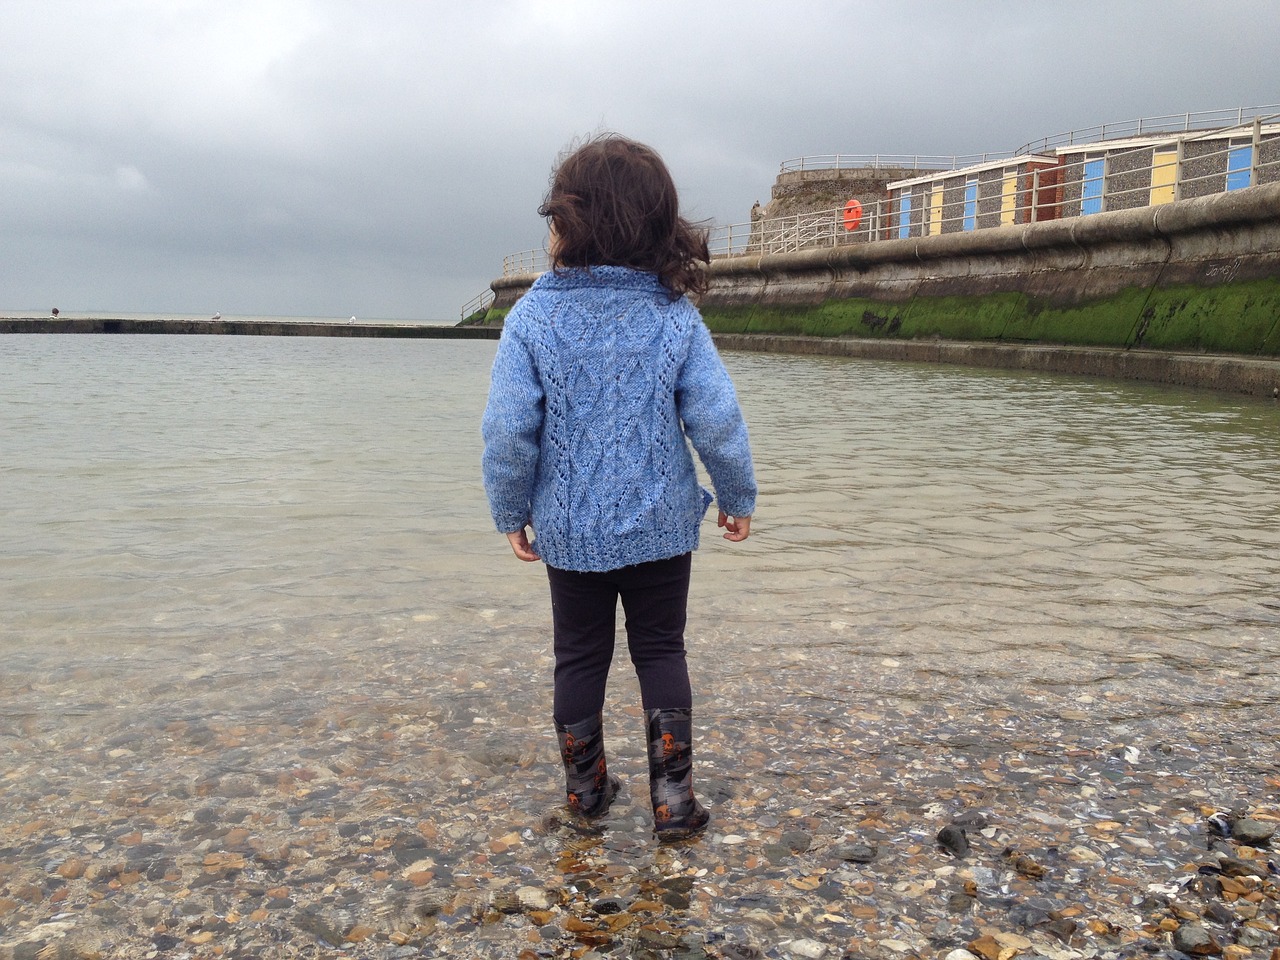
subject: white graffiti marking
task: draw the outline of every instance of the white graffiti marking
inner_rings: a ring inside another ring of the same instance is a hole
[[[1222,283],[1230,283],[1235,279],[1239,272],[1243,259],[1238,257],[1229,264],[1222,264],[1208,268],[1206,272],[1206,278],[1210,280],[1216,280]]]

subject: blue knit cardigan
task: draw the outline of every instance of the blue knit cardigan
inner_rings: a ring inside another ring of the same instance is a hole
[[[732,516],[750,516],[755,509],[756,489],[747,431],[730,378],[695,307],[684,296],[673,301],[655,274],[609,266],[544,273],[508,314],[495,359],[483,425],[483,479],[496,529],[506,534],[532,525],[537,553],[550,566],[573,571],[603,571],[679,555],[698,548],[700,524],[712,497],[699,486],[688,440],[706,467],[721,510]]]

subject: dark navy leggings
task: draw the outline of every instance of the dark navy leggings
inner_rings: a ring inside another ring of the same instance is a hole
[[[555,666],[554,719],[565,726],[594,716],[603,710],[608,673],[613,656],[617,602],[620,597],[623,605],[629,652],[639,680],[644,710],[692,707],[684,640],[692,554],[685,555],[599,573],[572,572],[547,566],[553,613]]]

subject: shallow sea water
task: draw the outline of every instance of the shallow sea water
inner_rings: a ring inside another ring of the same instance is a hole
[[[558,820],[559,774],[550,727],[549,611],[542,571],[514,560],[489,523],[478,475],[478,427],[494,344],[381,340],[13,336],[0,341],[0,651],[0,885],[0,945],[55,944],[105,956],[672,956],[941,955],[992,928],[1073,957],[1165,939],[1120,881],[1130,876],[1139,895],[1175,882],[1207,847],[1206,816],[1218,809],[1278,818],[1280,679],[1280,409],[1273,402],[1132,384],[839,359],[727,354],[752,433],[762,493],[751,540],[730,546],[708,521],[694,570],[689,641],[698,723],[697,781],[716,818],[706,838],[678,848],[659,847],[649,834],[638,696],[620,643],[606,733],[628,790],[600,834]],[[965,813],[986,818],[972,857],[957,861],[931,841],[940,826]],[[1075,903],[1109,927],[1051,936],[1015,909],[1062,913]],[[1010,846],[1051,865],[1047,879],[1029,880],[1011,867]],[[877,847],[867,865],[845,857],[854,841]]]

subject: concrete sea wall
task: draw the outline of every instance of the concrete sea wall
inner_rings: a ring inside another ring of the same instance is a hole
[[[1168,204],[1032,224],[768,256],[719,260],[710,265],[712,285],[702,305],[708,324],[716,331],[970,340],[1221,352],[1280,356],[1280,183]]]
[[[1167,204],[965,233],[804,250],[792,253],[718,259],[709,266],[710,289],[699,305],[708,324],[723,345],[744,349],[772,349],[973,363],[1166,381],[1270,395],[1280,386],[1280,183]],[[536,277],[528,275],[494,280],[495,303],[488,320],[497,322]]]

